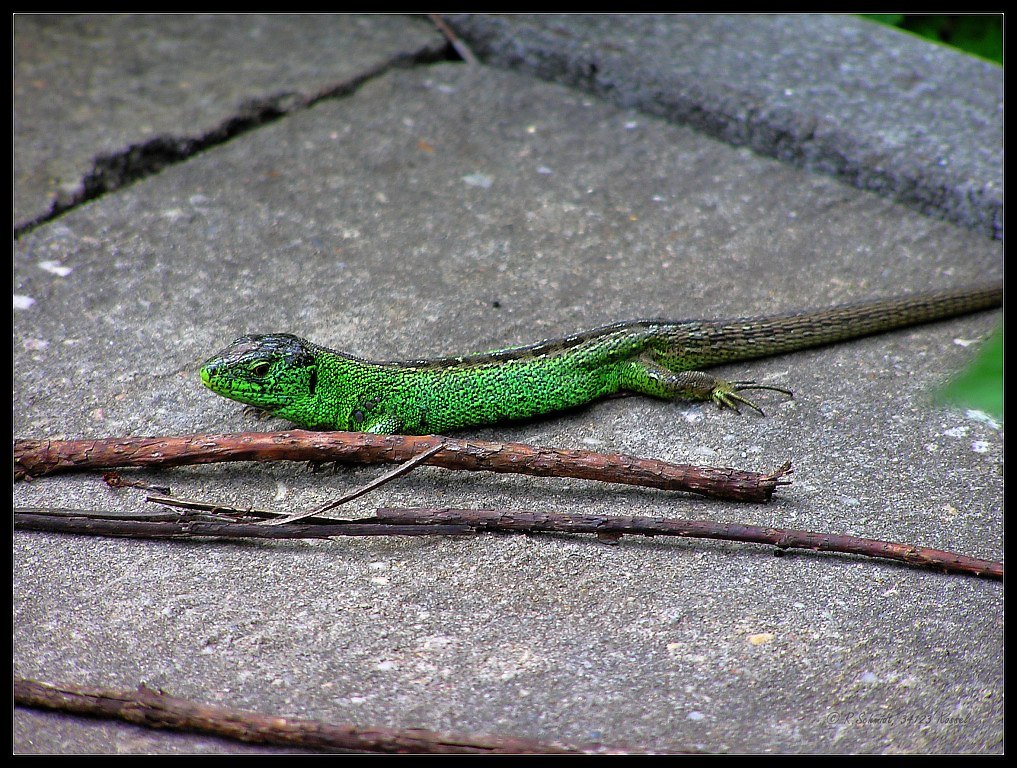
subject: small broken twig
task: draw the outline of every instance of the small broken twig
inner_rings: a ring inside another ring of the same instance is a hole
[[[170,488],[163,486],[154,486],[147,482],[142,480],[125,480],[118,472],[111,471],[103,473],[103,479],[110,488],[118,488],[133,487],[141,489],[150,490],[166,495],[170,495]]]

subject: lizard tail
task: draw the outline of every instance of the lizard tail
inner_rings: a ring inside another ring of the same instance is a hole
[[[814,347],[1000,307],[1002,303],[1002,288],[1000,283],[858,302],[829,308],[762,317],[720,321],[681,324],[679,332],[669,338],[665,333],[654,351],[664,366],[672,362],[684,369],[741,361]]]

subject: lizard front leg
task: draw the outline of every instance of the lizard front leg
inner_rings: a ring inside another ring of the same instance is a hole
[[[406,426],[404,420],[386,406],[384,395],[379,394],[362,398],[352,410],[349,416],[349,430],[377,434],[394,434],[402,432]]]
[[[403,422],[394,415],[387,415],[373,423],[362,431],[374,434],[399,434],[403,429]]]

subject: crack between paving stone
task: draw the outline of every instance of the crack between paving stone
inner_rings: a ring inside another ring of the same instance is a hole
[[[240,104],[235,114],[200,136],[161,135],[112,153],[96,156],[89,171],[82,176],[80,188],[68,196],[59,195],[54,199],[48,211],[14,227],[14,240],[86,203],[158,173],[167,167],[185,161],[206,150],[225,143],[250,131],[292,114],[311,108],[321,102],[351,96],[367,83],[392,71],[450,61],[462,61],[449,44],[438,50],[425,50],[397,56],[349,79],[310,95],[293,92],[284,92],[249,100]]]

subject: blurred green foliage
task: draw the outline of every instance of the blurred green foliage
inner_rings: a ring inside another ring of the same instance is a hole
[[[965,370],[940,390],[937,399],[967,408],[972,408],[985,412],[1002,423],[1003,417],[1003,330],[1001,325],[984,344],[976,357]]]
[[[1001,65],[1003,61],[1003,16],[999,14],[955,15],[923,14],[860,14],[865,18],[903,30],[933,41],[951,46]],[[984,345],[969,367],[939,391],[937,400],[968,408],[981,410],[999,421],[1003,420],[1003,332],[1000,326]]]
[[[951,15],[929,14],[859,14],[864,18],[895,27],[933,41],[951,46],[1001,65],[1003,61],[1003,14]]]

